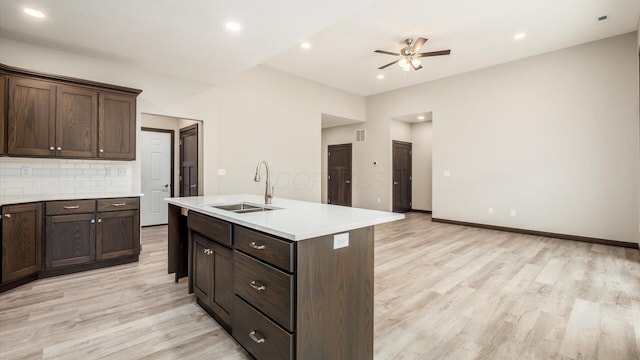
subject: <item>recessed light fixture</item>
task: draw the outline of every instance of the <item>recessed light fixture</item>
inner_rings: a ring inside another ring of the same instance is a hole
[[[230,21],[225,24],[225,27],[230,31],[236,32],[242,29],[241,25],[239,23],[231,21]]]
[[[424,120],[425,118],[425,116],[421,115],[416,118],[419,120]]]
[[[526,34],[524,33],[518,33],[513,36],[514,41],[515,40],[520,40],[526,37]]]
[[[311,44],[310,43],[305,41],[305,43],[304,41],[301,45],[301,47],[304,49],[309,49],[311,48]]]
[[[377,79],[384,79],[385,76],[382,74],[378,74],[377,77]]]
[[[44,18],[44,13],[38,10],[37,10],[30,8],[24,8],[24,12],[29,15],[38,18]]]

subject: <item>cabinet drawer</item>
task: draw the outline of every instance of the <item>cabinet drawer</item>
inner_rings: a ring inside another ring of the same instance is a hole
[[[289,331],[293,331],[293,280],[293,276],[252,258],[239,252],[235,252],[234,261],[234,272],[235,276],[234,287],[235,293],[268,316],[280,325],[284,327]]]
[[[232,330],[232,334],[235,339],[257,359],[263,360],[268,359],[293,359],[293,335],[288,333],[238,297],[236,295],[234,303],[234,312]]]
[[[192,211],[190,211],[188,217],[188,227],[193,230],[205,236],[210,239],[228,247],[231,247],[232,243],[232,226],[230,223],[220,220]]]
[[[110,211],[129,210],[134,210],[139,209],[139,198],[120,198],[98,199],[97,202],[97,211],[100,212]]]
[[[68,201],[55,201],[47,202],[45,206],[47,216],[54,215],[79,214],[80,213],[90,213],[95,212],[95,200],[70,200]]]
[[[268,235],[239,226],[235,226],[235,248],[265,261],[272,265],[285,270],[292,273],[294,269],[294,258],[293,254],[294,248],[294,244]]]

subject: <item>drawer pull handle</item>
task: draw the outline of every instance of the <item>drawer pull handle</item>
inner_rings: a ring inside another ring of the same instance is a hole
[[[267,247],[264,245],[258,245],[254,242],[250,242],[252,243],[249,243],[249,246],[257,250],[263,250]]]
[[[78,205],[74,205],[76,206],[63,206],[64,209],[77,209],[81,206]]]
[[[6,219],[7,218],[11,218],[11,214],[5,214]]]
[[[259,334],[254,330],[253,330],[249,333],[249,337],[255,342],[259,344],[265,342],[265,338],[261,336],[259,337],[258,338]]]
[[[125,203],[113,203],[112,206],[117,207],[125,206],[127,204]]]
[[[254,280],[249,283],[250,286],[257,291],[264,291],[266,290],[266,286],[260,282]]]

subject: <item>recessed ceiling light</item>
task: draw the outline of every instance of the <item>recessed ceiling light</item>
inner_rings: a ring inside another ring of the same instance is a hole
[[[526,37],[526,34],[524,33],[518,33],[513,36],[514,41],[515,40],[520,40]]]
[[[239,23],[230,21],[225,24],[225,26],[228,30],[236,32],[242,29],[241,25]]]
[[[382,74],[378,74],[377,77],[377,79],[384,79],[385,76]]]
[[[419,120],[424,120],[425,118],[425,116],[421,115],[416,118]]]
[[[30,8],[24,8],[24,12],[29,15],[38,18],[42,18],[45,16],[43,12]]]
[[[309,42],[303,42],[301,45],[302,48],[305,49],[310,49],[311,45]]]

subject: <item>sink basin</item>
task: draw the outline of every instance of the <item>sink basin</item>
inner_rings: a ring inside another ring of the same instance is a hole
[[[266,205],[248,203],[242,202],[243,203],[223,204],[217,205],[213,204],[208,206],[219,209],[236,213],[248,213],[268,211],[280,209],[278,208]]]

